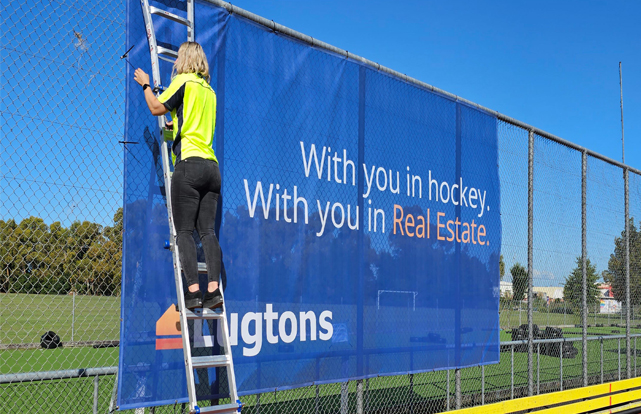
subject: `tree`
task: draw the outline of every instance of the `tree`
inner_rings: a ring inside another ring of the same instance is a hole
[[[581,309],[582,305],[583,287],[582,257],[577,257],[576,261],[577,265],[575,269],[566,277],[564,287],[563,293],[565,301],[569,302],[574,309]],[[586,261],[587,299],[587,303],[588,309],[593,308],[599,301],[600,292],[597,285],[598,275],[596,270],[596,266],[591,263],[588,258]]]
[[[614,298],[619,301],[625,304],[626,300],[625,282],[626,278],[625,230],[623,230],[620,237],[615,238],[614,245],[615,243],[614,251],[610,256],[606,273],[603,277],[605,281],[611,284]],[[641,304],[641,231],[637,229],[634,223],[634,219],[630,218],[629,228],[630,234],[629,241],[630,263],[630,294],[632,305],[637,305]]]
[[[116,295],[120,293],[123,219],[122,207],[114,214],[114,227],[105,227],[88,221],[72,223],[68,228],[63,227],[59,221],[48,225],[40,217],[30,217],[23,219],[18,225],[14,220],[0,221],[0,293],[61,294],[66,294],[72,290],[82,294],[105,295]]]
[[[521,264],[517,262],[510,270],[512,276],[513,290],[513,296],[514,300],[519,301],[523,300],[526,291],[528,287],[528,275],[527,271]]]
[[[17,254],[16,231],[17,225],[14,220],[11,219],[6,221],[0,220],[0,269],[1,273],[0,278],[0,293],[5,293],[9,291],[11,282],[11,276],[14,271],[16,264],[14,259]]]
[[[500,255],[499,268],[500,276],[500,280],[503,280],[503,278],[505,274],[505,264],[503,259],[503,255]]]

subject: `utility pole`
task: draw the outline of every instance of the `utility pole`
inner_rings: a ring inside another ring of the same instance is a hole
[[[622,85],[622,73],[621,62],[619,62],[619,66],[620,88],[620,98],[621,118],[621,122],[622,144],[622,161],[625,165],[625,157],[624,136],[624,131],[623,110]]]

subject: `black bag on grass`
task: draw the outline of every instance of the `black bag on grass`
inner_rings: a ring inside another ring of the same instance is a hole
[[[59,336],[55,332],[51,331],[47,331],[46,333],[41,336],[40,344],[42,348],[47,349],[54,349],[60,347],[62,347],[62,343]]]

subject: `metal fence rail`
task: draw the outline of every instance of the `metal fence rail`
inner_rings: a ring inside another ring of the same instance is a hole
[[[0,413],[42,408],[54,412],[109,412],[113,395],[119,340],[122,208],[122,138],[125,64],[119,57],[124,51],[126,9],[122,0],[100,2],[55,0],[44,3],[9,2],[2,12],[2,90],[6,91],[0,109],[7,136],[0,173],[0,409]],[[246,412],[343,413],[413,412],[430,413],[638,376],[637,345],[641,327],[641,172],[563,139],[221,1],[208,1],[273,30],[276,36],[288,36],[354,60],[402,80],[487,111],[498,118],[499,162],[503,235],[502,280],[512,285],[501,297],[502,359],[498,365],[375,378],[245,396]],[[64,347],[50,350],[37,349],[45,331],[55,331]],[[604,280],[611,285],[612,298],[600,298],[596,283]],[[178,412],[182,406],[157,407],[153,412]],[[536,336],[563,335],[552,339],[540,339]]]
[[[561,349],[566,344],[596,342],[600,351],[591,362],[599,365],[586,377],[588,385],[622,379],[621,341],[627,339],[627,335],[614,335],[608,337],[600,336],[578,337],[550,339],[538,339],[532,341],[536,363],[533,372],[535,387],[533,394],[570,387],[585,386],[581,378],[566,373],[578,364],[565,362],[565,378],[563,351],[556,356],[558,369],[556,378],[547,375],[548,367],[541,363],[542,350],[546,345],[559,344]],[[486,382],[485,367],[480,367],[480,388],[470,392],[463,391],[459,382],[455,387],[452,397],[449,371],[446,375],[446,393],[439,397],[422,401],[413,401],[413,395],[421,382],[421,377],[431,374],[407,374],[404,380],[408,384],[409,400],[413,412],[430,411],[431,404],[444,398],[447,410],[452,398],[461,405],[463,401],[468,402],[480,400],[481,404],[499,399],[501,395],[509,395],[510,399],[523,395],[526,391],[523,382],[518,379],[523,376],[514,363],[515,352],[530,346],[528,340],[500,342],[502,353],[510,355],[510,371],[502,373],[504,388],[485,393],[492,387]],[[99,404],[99,385],[100,377],[117,375],[117,367],[109,367],[55,371],[0,375],[0,384],[18,384],[74,378],[92,377],[94,386],[93,401],[94,412],[98,412]],[[355,399],[356,413],[369,411],[364,408],[371,405],[371,398],[374,391],[369,389],[369,380],[359,380],[341,384],[340,393],[334,397],[340,403],[341,411],[348,409],[350,398]],[[616,367],[608,365],[611,361],[604,357],[604,341],[616,341],[617,349]],[[323,412],[320,405],[321,391],[327,386],[323,385],[311,385],[315,392],[313,396],[315,413]],[[247,411],[260,412],[260,395],[248,397],[253,403],[248,403]],[[629,337],[633,342],[633,349],[636,356],[636,338],[641,338],[641,334],[633,334]],[[111,410],[117,409],[113,399],[108,403]],[[400,408],[398,405],[384,407],[388,409]],[[635,363],[632,373],[636,376],[637,368]],[[156,411],[170,410],[168,407]],[[497,377],[493,375],[492,380],[496,381]]]

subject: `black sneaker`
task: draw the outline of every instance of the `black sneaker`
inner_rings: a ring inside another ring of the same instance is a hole
[[[213,292],[207,291],[203,296],[203,300],[202,307],[205,308],[213,309],[221,307],[223,303],[223,299],[219,287]]]
[[[190,292],[188,291],[184,294],[185,306],[188,309],[202,308],[202,300],[201,298],[202,294],[200,290],[199,290],[195,292]]]

